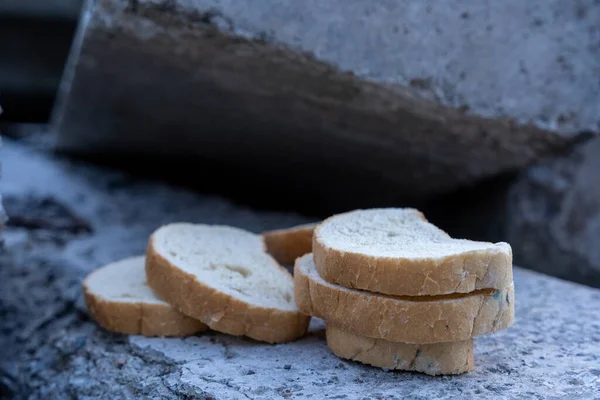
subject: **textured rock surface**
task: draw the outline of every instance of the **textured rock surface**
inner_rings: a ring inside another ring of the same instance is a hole
[[[131,399],[143,397],[231,399],[311,398],[453,398],[457,397],[500,398],[594,398],[600,389],[600,291],[519,269],[515,271],[517,324],[503,332],[476,339],[476,372],[464,376],[436,378],[413,374],[388,372],[335,358],[326,348],[322,323],[314,320],[310,335],[292,344],[274,346],[214,333],[183,339],[151,339],[108,334],[97,327],[88,317],[81,298],[80,281],[86,272],[108,261],[143,251],[147,234],[161,223],[183,219],[200,222],[227,223],[257,231],[306,222],[298,216],[256,212],[232,205],[222,199],[198,195],[161,184],[135,180],[131,176],[49,158],[44,154],[8,141],[3,151],[4,178],[0,187],[6,195],[10,215],[28,217],[28,223],[16,217],[6,231],[6,251],[0,254],[0,383],[0,397],[61,398],[116,398]]]
[[[254,171],[253,180],[265,175],[284,184],[289,173],[298,176],[297,188],[310,191],[315,180],[329,191],[323,198],[336,194],[352,208],[365,201],[389,203],[395,200],[411,200],[450,190],[489,176],[518,168],[567,145],[566,137],[585,131],[599,131],[597,71],[600,65],[596,40],[600,6],[588,0],[576,4],[563,0],[531,4],[515,0],[499,5],[471,0],[454,1],[442,4],[432,1],[298,1],[261,0],[257,2],[205,0],[100,0],[85,14],[54,119],[61,149],[84,151],[129,151],[188,156]],[[360,191],[351,183],[365,182]],[[377,200],[365,194],[378,191]]]
[[[600,357],[600,327],[598,305],[600,301],[600,291],[518,269],[515,274],[516,288],[517,322],[513,327],[496,334],[475,339],[475,372],[464,376],[435,379],[419,375],[388,372],[341,360],[333,356],[325,345],[322,326],[315,321],[311,336],[287,346],[270,347],[235,338],[221,337],[224,348],[216,349],[209,337],[198,337],[179,340],[132,338],[131,343],[139,348],[156,350],[183,364],[181,382],[216,393],[222,386],[242,392],[236,398],[275,398],[289,391],[291,396],[321,398],[442,398],[559,398],[563,397],[592,398],[600,392],[600,378],[598,368]]]
[[[600,131],[600,83],[596,80],[600,66],[599,30],[600,4],[590,0],[572,2],[561,0],[527,3],[515,0],[503,3],[457,0],[441,3],[435,0],[419,1],[408,0],[396,1],[335,0],[326,2],[312,0],[289,3],[281,0],[259,0],[250,5],[240,0],[179,0],[182,5],[196,5],[201,10],[214,10],[230,23],[228,27],[236,33],[255,36],[260,29],[277,43],[284,43],[307,52],[343,71],[351,71],[362,79],[379,83],[409,85],[445,106],[466,107],[475,114],[494,118],[504,116],[522,122],[534,121],[537,125],[567,132]]]
[[[458,193],[447,199],[439,199],[429,205],[425,212],[428,217],[445,227],[455,237],[469,237],[492,241],[508,241],[512,245],[515,263],[555,276],[600,288],[600,188],[598,177],[600,170],[600,139],[594,139],[573,149],[569,153],[527,169],[513,178],[500,181]]]
[[[520,176],[510,188],[506,202],[505,237],[512,244],[517,261],[549,274],[600,287],[600,139],[596,139],[578,147],[569,154],[541,165],[530,168]]]

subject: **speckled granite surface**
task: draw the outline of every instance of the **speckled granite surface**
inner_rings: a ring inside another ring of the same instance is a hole
[[[215,399],[340,398],[422,398],[451,398],[600,399],[600,291],[516,268],[516,325],[504,331],[476,339],[475,372],[463,376],[435,378],[411,373],[389,372],[336,358],[326,348],[322,322],[314,320],[309,336],[289,345],[268,345],[212,332],[185,339],[154,339],[108,334],[91,322],[81,302],[80,281],[86,272],[108,261],[143,251],[147,233],[162,223],[183,219],[201,222],[226,223],[257,231],[307,221],[299,216],[259,212],[235,206],[222,199],[199,195],[156,183],[136,181],[122,174],[53,159],[7,140],[2,151],[3,179],[0,185],[12,221],[6,229],[6,250],[0,254],[0,374],[0,398],[211,398]]]
[[[181,363],[181,382],[231,398],[276,398],[289,392],[291,396],[321,398],[416,398],[431,399],[464,397],[501,398],[594,398],[600,395],[600,292],[517,268],[515,272],[516,292],[516,324],[507,330],[491,335],[477,338],[475,346],[475,372],[461,376],[434,378],[413,373],[390,372],[356,363],[341,360],[330,353],[324,341],[323,323],[319,319],[313,322],[310,336],[292,344],[273,346],[263,345],[246,340],[219,335],[217,347],[213,336],[182,339],[151,339],[133,336],[131,343],[142,348],[158,350],[168,357]]]

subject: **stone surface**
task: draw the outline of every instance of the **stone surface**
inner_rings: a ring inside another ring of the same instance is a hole
[[[569,154],[548,162],[528,169],[510,186],[506,200],[505,237],[513,246],[517,261],[549,274],[600,287],[600,139],[595,139],[583,145],[579,146]]]
[[[212,332],[185,339],[147,339],[106,333],[90,320],[81,299],[80,282],[87,272],[107,262],[143,251],[147,234],[160,224],[183,219],[197,222],[226,223],[256,231],[308,222],[300,216],[253,211],[216,197],[196,194],[156,182],[138,180],[126,174],[91,167],[76,162],[51,158],[42,149],[36,150],[8,140],[2,152],[4,177],[0,186],[13,210],[29,205],[35,208],[25,215],[58,216],[62,224],[14,224],[6,230],[6,249],[0,257],[0,398],[96,398],[135,399],[140,397],[226,399],[329,398],[366,399],[475,397],[482,398],[553,398],[594,399],[600,392],[600,291],[520,269],[515,269],[516,325],[504,331],[476,339],[476,372],[464,376],[435,378],[409,373],[388,372],[335,358],[326,348],[322,323],[313,320],[310,335],[294,343],[274,346]],[[92,229],[62,229],[84,219]]]
[[[526,3],[516,0],[500,3],[482,3],[475,0],[454,0],[441,3],[435,0],[419,1],[410,0],[392,1],[339,0],[324,2],[316,0],[289,2],[277,0],[254,1],[251,5],[240,0],[180,0],[180,5],[196,7],[200,10],[213,10],[235,33],[256,37],[258,31],[264,31],[276,43],[283,43],[313,54],[316,58],[368,81],[389,84],[409,85],[443,105],[457,108],[464,107],[478,115],[495,118],[504,116],[522,123],[534,120],[536,125],[565,132],[600,131],[600,83],[596,80],[600,69],[599,29],[600,5],[590,0],[574,2],[559,0]]]
[[[593,398],[600,394],[600,379],[598,368],[600,361],[600,312],[597,308],[600,303],[600,291],[569,283],[517,268],[515,274],[516,324],[507,330],[475,339],[475,372],[467,375],[437,379],[416,374],[390,372],[339,359],[329,352],[325,343],[323,324],[314,320],[309,336],[290,345],[266,346],[241,339],[223,336],[219,339],[224,348],[215,346],[212,337],[203,336],[185,339],[165,339],[131,338],[131,343],[136,347],[155,350],[182,364],[181,382],[216,394],[224,386],[228,398],[276,398],[287,393],[290,397],[335,398],[359,399],[366,398],[420,398],[425,399],[460,398]]]
[[[297,1],[262,0],[257,2],[204,0],[97,0],[84,13],[53,119],[53,129],[58,132],[58,148],[68,151],[107,151],[186,156],[195,160],[252,172],[252,180],[263,178],[309,192],[314,184],[327,189],[324,199],[337,194],[347,208],[413,200],[448,191],[503,172],[514,170],[566,147],[580,132],[598,132],[599,110],[597,28],[600,7],[593,1],[570,2],[566,0],[530,3],[514,0],[498,5],[465,0],[441,3],[432,1]],[[285,177],[297,176],[292,186]]]

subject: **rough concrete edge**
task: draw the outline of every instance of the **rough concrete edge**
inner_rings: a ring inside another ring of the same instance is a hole
[[[52,129],[61,125],[64,111],[69,100],[69,93],[76,74],[76,68],[84,41],[86,29],[91,19],[95,4],[95,0],[83,0],[84,2],[81,8],[76,30],[74,34],[73,39],[67,60],[64,67],[63,74],[57,92],[55,102],[49,121],[50,133],[53,140],[57,140],[57,134],[51,134],[59,129]]]
[[[80,288],[80,282],[86,275],[62,263],[49,262],[42,270],[54,278],[48,286],[59,291],[62,297],[51,300],[48,304],[55,305],[52,312],[38,320],[33,320],[25,328],[26,332],[11,338],[12,344],[27,350],[23,358],[32,361],[19,365],[11,365],[0,359],[0,398],[30,399],[35,398],[49,398],[47,393],[52,393],[52,399],[72,398],[73,394],[69,378],[81,371],[72,368],[65,378],[65,371],[45,364],[44,351],[54,352],[61,358],[67,360],[82,353],[84,357],[97,361],[117,358],[126,362],[128,357],[135,357],[147,367],[161,368],[164,373],[157,376],[151,384],[143,382],[138,375],[123,371],[119,363],[104,365],[103,373],[109,374],[110,382],[117,385],[110,394],[115,395],[120,389],[124,390],[119,398],[139,398],[127,393],[124,389],[146,396],[155,391],[166,394],[166,398],[194,397],[205,394],[199,389],[190,387],[180,387],[179,380],[180,371],[176,369],[178,363],[163,356],[155,350],[132,345],[127,336],[102,330],[89,315]],[[70,349],[60,345],[61,340],[82,338],[82,334],[87,340],[85,345]],[[44,340],[41,344],[28,344],[34,333]],[[2,255],[4,262],[15,263],[13,255],[8,252]],[[47,377],[41,376],[40,371],[50,372],[52,379],[51,385]],[[96,386],[103,383],[93,379],[86,379]],[[35,257],[28,262],[34,265],[41,261]],[[85,396],[89,390],[83,387],[81,395]],[[172,382],[167,379],[171,377],[176,379]],[[27,271],[31,264],[23,270]]]
[[[279,53],[279,58],[311,65],[310,69],[327,71],[343,85],[358,85],[368,92],[377,95],[368,99],[387,104],[388,110],[373,110],[383,114],[398,108],[419,118],[430,120],[442,120],[448,125],[455,124],[465,126],[485,126],[490,131],[496,131],[505,135],[515,130],[528,131],[531,138],[538,136],[546,136],[547,142],[552,142],[547,149],[539,149],[539,144],[530,146],[537,152],[553,154],[587,138],[587,132],[578,132],[567,138],[558,132],[537,126],[533,121],[516,121],[509,117],[489,118],[474,114],[470,114],[463,109],[446,106],[435,102],[408,86],[395,85],[387,86],[357,76],[350,71],[343,71],[331,64],[318,59],[313,55],[295,49],[284,43],[277,42],[263,32],[250,32],[236,28],[226,17],[213,10],[201,11],[178,6],[175,1],[168,1],[144,3],[133,0],[88,0],[82,12],[75,39],[68,60],[55,109],[51,120],[50,129],[59,143],[62,124],[62,117],[69,102],[70,89],[77,75],[77,67],[89,27],[97,23],[120,28],[122,34],[126,31],[125,27],[114,22],[123,16],[133,15],[144,20],[160,30],[162,25],[171,18],[176,18],[178,22],[186,22],[175,26],[190,26],[194,29],[217,32],[237,40],[244,40],[253,45],[263,47],[262,52],[268,51],[274,54]],[[64,150],[69,150],[70,145],[63,143],[57,147]],[[102,12],[118,17],[110,21]]]
[[[259,31],[254,32],[248,29],[240,28],[226,15],[216,8],[209,8],[203,11],[188,2],[181,6],[175,0],[105,0],[98,0],[99,6],[107,10],[118,10],[132,13],[142,17],[157,17],[182,15],[187,22],[194,24],[199,20],[220,32],[228,34],[235,39],[243,39],[268,45],[298,58],[324,65],[338,75],[355,78],[359,84],[368,84],[375,91],[387,91],[405,101],[414,101],[429,112],[431,117],[437,117],[438,112],[447,113],[446,117],[466,116],[483,121],[504,121],[519,127],[532,127],[538,130],[564,136],[575,136],[588,131],[570,131],[566,132],[548,127],[536,120],[524,120],[518,121],[509,116],[500,116],[496,118],[491,118],[478,114],[472,114],[462,108],[445,104],[435,96],[406,84],[391,84],[387,86],[367,76],[344,70],[339,67],[317,57],[312,54],[291,46],[274,38],[269,32]],[[153,22],[160,22],[157,18]],[[122,3],[128,3],[124,7]]]
[[[507,190],[503,213],[507,216],[504,221],[504,235],[507,240],[515,243],[515,260],[533,270],[547,273],[560,278],[594,287],[600,287],[600,270],[591,251],[598,243],[593,234],[594,221],[598,221],[600,198],[592,177],[594,171],[598,170],[593,162],[600,153],[600,136],[592,140],[576,145],[566,154],[543,163],[533,166],[518,176]],[[572,230],[568,230],[572,222]],[[535,238],[527,240],[527,236]]]

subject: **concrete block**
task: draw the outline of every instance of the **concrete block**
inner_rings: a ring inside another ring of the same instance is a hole
[[[600,111],[598,26],[600,7],[595,1],[554,0],[534,3],[515,0],[499,3],[471,0],[449,1],[300,1],[260,0],[249,3],[241,0],[100,0],[87,2],[52,122],[58,137],[57,148],[64,151],[186,156],[218,165],[227,164],[283,184],[293,175],[296,187],[322,185],[330,195],[348,199],[347,208],[366,204],[411,201],[454,190],[492,176],[519,169],[569,146],[583,132],[599,132]]]
[[[521,175],[509,189],[506,201],[505,238],[514,244],[515,256],[520,263],[549,274],[595,286],[600,288],[600,139],[596,139],[578,147],[569,154],[531,168]]]

